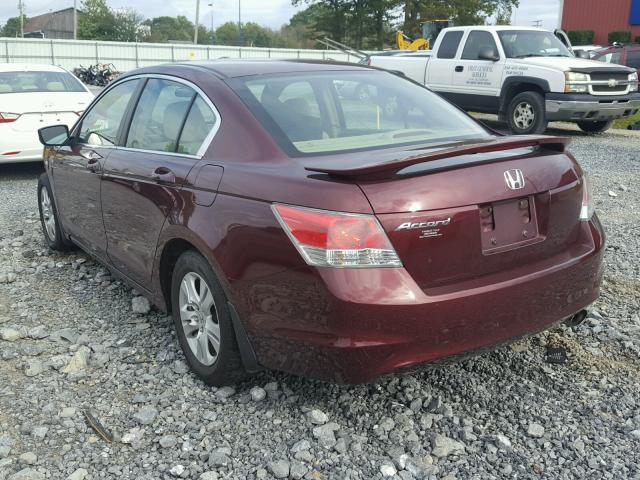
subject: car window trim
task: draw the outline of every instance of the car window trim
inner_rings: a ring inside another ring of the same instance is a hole
[[[194,159],[202,159],[208,150],[220,127],[222,122],[222,117],[210,98],[206,95],[202,89],[192,82],[175,76],[164,74],[160,74],[146,73],[129,76],[114,82],[106,88],[95,100],[96,103],[109,91],[116,86],[128,81],[139,79],[145,79],[144,84],[151,78],[162,79],[178,82],[190,87],[197,93],[195,97],[199,94],[216,116],[216,122],[203,142],[196,154],[187,154],[175,152],[166,152],[126,147],[122,145],[106,146],[93,146],[83,143],[78,144],[93,148],[117,149],[119,150],[137,152],[176,156]],[[126,136],[128,136],[134,109],[128,118],[126,113],[124,119],[125,120]],[[92,109],[88,109],[83,115],[74,128],[74,135],[84,119],[85,115]],[[142,90],[134,92],[136,95],[135,100],[136,106],[142,91]],[[134,99],[132,94],[128,109]],[[123,143],[119,139],[118,143]]]

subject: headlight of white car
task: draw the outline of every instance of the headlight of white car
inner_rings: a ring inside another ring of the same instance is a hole
[[[628,79],[630,83],[630,91],[633,92],[637,92],[638,90],[638,85],[639,79],[638,74],[639,73],[635,72],[631,74],[630,74]]]
[[[567,93],[584,93],[588,92],[588,85],[585,83],[590,81],[590,78],[588,74],[568,71],[569,72],[565,72],[565,86],[564,91]]]

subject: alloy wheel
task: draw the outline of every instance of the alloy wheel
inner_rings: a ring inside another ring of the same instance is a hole
[[[530,103],[526,102],[520,102],[514,110],[513,117],[514,122],[517,127],[523,130],[525,130],[531,127],[535,121],[535,112],[533,107]]]
[[[200,363],[209,367],[215,363],[220,351],[220,326],[214,299],[211,289],[203,277],[193,271],[185,274],[181,282],[179,296],[180,319],[184,334],[191,351]]]
[[[41,206],[42,218],[45,229],[45,231],[50,241],[55,241],[56,235],[56,222],[52,205],[51,200],[46,187],[42,187],[41,190],[40,200]]]

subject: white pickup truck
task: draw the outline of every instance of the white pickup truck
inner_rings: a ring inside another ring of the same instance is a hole
[[[400,55],[371,55],[368,61],[370,65],[397,72],[437,92],[464,110],[498,114],[501,119],[506,120],[511,131],[516,134],[540,134],[546,129],[548,121],[560,120],[576,122],[581,129],[587,132],[601,132],[609,128],[615,119],[634,115],[640,108],[640,95],[638,91],[638,74],[634,69],[576,57],[566,36],[537,28],[505,26],[469,26],[446,28],[440,33],[432,50]]]

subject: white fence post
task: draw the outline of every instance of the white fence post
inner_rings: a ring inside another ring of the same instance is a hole
[[[9,63],[9,53],[8,40],[5,40],[5,48],[6,62]]]
[[[51,39],[50,44],[51,60],[51,64],[54,65],[55,65],[55,60],[54,45],[54,41],[52,40]]]

